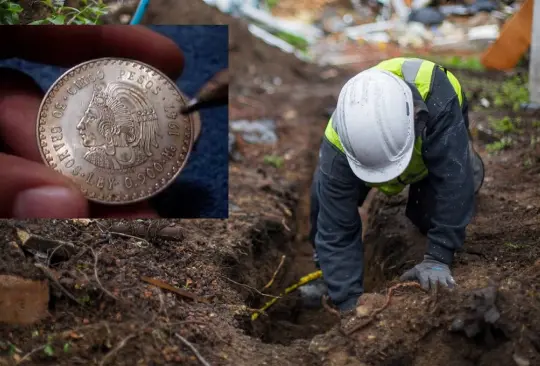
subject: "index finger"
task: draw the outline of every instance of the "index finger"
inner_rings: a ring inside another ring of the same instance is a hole
[[[184,57],[182,52],[172,40],[143,26],[110,25],[96,26],[85,26],[73,25],[59,26],[55,25],[27,26],[16,26],[2,27],[0,41],[0,59],[16,57],[30,61],[67,67],[96,58],[109,57],[131,58],[146,63],[159,69],[174,80],[180,76],[184,66]]]

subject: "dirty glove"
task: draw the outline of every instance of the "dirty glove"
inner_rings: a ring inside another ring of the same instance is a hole
[[[427,290],[431,287],[435,287],[438,283],[450,288],[454,287],[456,284],[451,274],[449,267],[445,264],[436,260],[432,257],[428,255],[424,255],[424,260],[413,268],[405,272],[400,278],[401,281],[413,281],[418,280],[423,288]]]

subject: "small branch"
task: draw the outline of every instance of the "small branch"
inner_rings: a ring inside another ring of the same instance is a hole
[[[85,307],[85,305],[75,298],[70,292],[65,289],[55,277],[49,268],[44,265],[40,263],[35,263],[34,265],[41,270],[46,276],[49,280],[53,281],[58,288],[67,296],[82,307]]]
[[[203,357],[195,347],[193,344],[192,344],[186,339],[177,333],[175,333],[175,336],[183,342],[193,353],[203,366],[211,366]]]
[[[94,274],[96,281],[104,293],[116,300],[118,300],[118,298],[106,289],[105,288],[102,284],[99,279],[97,267],[98,261],[98,256],[93,249],[94,248],[88,247],[92,253],[94,257]]]
[[[277,296],[275,296],[264,293],[252,287],[235,281],[227,277],[223,276],[220,276],[227,280],[233,283],[251,290],[254,291],[260,295],[263,296],[277,299],[281,297]]]
[[[262,291],[263,291],[267,289],[273,284],[278,273],[282,267],[285,261],[286,256],[284,255],[282,255],[280,262],[271,279],[261,290]]]
[[[118,232],[109,232],[109,234],[133,239],[138,240],[145,243],[145,245],[137,245],[142,248],[146,248],[150,247],[151,244],[148,241],[148,240],[136,236]]]
[[[129,336],[120,341],[118,345],[105,356],[100,363],[100,366],[104,366],[116,353],[126,345],[129,340],[137,336],[139,334],[133,334]]]
[[[43,350],[46,346],[47,345],[43,345],[36,348],[35,348],[21,358],[17,363],[18,364],[22,363],[28,360],[29,360],[30,356],[41,350]]]

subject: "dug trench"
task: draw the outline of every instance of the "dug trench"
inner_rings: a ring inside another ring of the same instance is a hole
[[[467,229],[467,238],[463,248],[456,253],[453,266],[457,286],[454,290],[439,289],[429,292],[422,291],[417,284],[401,284],[397,277],[422,259],[427,242],[405,216],[407,191],[390,199],[378,193],[372,194],[360,212],[364,222],[365,276],[366,293],[364,303],[357,311],[365,317],[363,326],[354,333],[346,336],[335,330],[336,316],[324,309],[317,310],[305,309],[296,293],[281,299],[255,322],[244,321],[243,328],[266,343],[286,345],[301,345],[316,356],[312,364],[337,365],[540,365],[540,249],[538,242],[540,235],[540,199],[538,195],[538,148],[535,141],[539,133],[538,114],[516,111],[513,97],[501,92],[512,76],[465,71],[456,72],[468,89],[473,109],[470,113],[471,127],[476,149],[483,158],[486,168],[485,182],[477,198],[473,220]],[[314,270],[311,245],[307,242],[309,202],[310,171],[300,188],[292,234],[283,236],[277,224],[273,238],[253,257],[253,261],[240,269],[243,281],[250,277],[256,279],[254,286],[260,288],[271,278],[282,255],[287,257],[276,287],[282,289]],[[257,308],[270,299],[258,292],[245,297],[247,307]],[[316,152],[324,126],[312,133],[309,148]],[[478,108],[482,97],[491,102],[503,98],[496,108]],[[527,82],[518,78],[513,90],[521,89]],[[316,161],[312,157],[309,168],[314,169]],[[500,128],[501,120],[512,126]],[[504,146],[496,142],[507,141]]]

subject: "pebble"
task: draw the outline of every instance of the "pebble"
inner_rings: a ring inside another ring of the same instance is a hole
[[[123,24],[128,24],[131,20],[131,16],[127,14],[123,14],[119,16],[120,23]]]
[[[530,366],[530,361],[527,359],[521,356],[516,353],[513,354],[513,359],[518,366]]]

